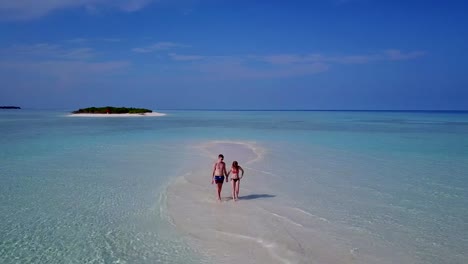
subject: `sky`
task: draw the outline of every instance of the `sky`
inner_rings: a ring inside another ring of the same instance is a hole
[[[0,105],[17,105],[24,108],[45,109],[73,109],[94,106],[122,106],[158,109],[337,109],[402,110],[468,110],[468,1],[417,1],[349,0],[286,1],[264,0],[254,1],[240,0],[0,0]]]

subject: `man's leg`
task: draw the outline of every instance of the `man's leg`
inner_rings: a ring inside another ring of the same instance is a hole
[[[221,192],[223,183],[217,183],[217,190],[218,196],[218,200],[221,200]]]

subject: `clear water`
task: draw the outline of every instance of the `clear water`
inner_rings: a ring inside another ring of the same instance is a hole
[[[171,111],[164,117],[132,118],[76,118],[59,111],[0,111],[0,263],[211,263],[209,258],[191,248],[177,229],[170,225],[164,216],[165,202],[164,190],[171,180],[185,172],[181,163],[201,154],[190,149],[191,145],[210,140],[255,141],[266,149],[264,161],[254,169],[271,173],[271,179],[265,183],[274,193],[277,202],[306,210],[340,228],[336,237],[350,242],[353,250],[379,255],[361,241],[378,241],[383,251],[410,256],[413,263],[468,263],[468,207],[468,113],[349,112],[257,112]]]

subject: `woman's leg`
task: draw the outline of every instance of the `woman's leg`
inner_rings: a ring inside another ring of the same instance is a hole
[[[236,182],[233,180],[231,180],[232,184],[232,197],[234,201],[236,199],[235,190],[236,186]]]
[[[235,192],[236,195],[235,196],[237,200],[239,197],[240,180],[238,180],[235,185],[235,190],[236,194]]]

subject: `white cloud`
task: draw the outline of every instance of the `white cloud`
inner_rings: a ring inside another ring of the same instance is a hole
[[[240,63],[224,61],[225,62],[209,62],[197,65],[193,68],[194,71],[206,74],[213,79],[263,79],[286,78],[300,76],[311,75],[326,71],[329,69],[329,65],[321,63],[316,63],[297,65],[293,65],[268,68],[260,68],[250,65],[247,63]]]
[[[76,60],[87,60],[95,57],[95,53],[94,49],[88,47],[76,48],[66,48],[60,45],[55,44],[43,43],[37,43],[39,44],[25,45],[16,45],[9,48],[4,49],[0,50],[0,54],[4,57],[19,59],[53,59]]]
[[[0,56],[2,59],[0,62],[0,73],[7,74],[12,76],[12,81],[25,79],[30,80],[46,80],[50,81],[52,86],[61,87],[66,87],[75,85],[83,81],[103,78],[102,75],[112,75],[117,72],[120,73],[129,67],[130,62],[116,59],[110,60],[105,60],[99,59],[98,55],[93,48],[86,47],[72,48],[63,45],[43,43],[28,45],[16,45],[8,48],[0,49]]]
[[[103,38],[100,40],[108,42],[119,42],[123,41],[122,39],[118,38]]]
[[[66,43],[77,44],[87,44],[93,42],[112,42],[114,43],[121,42],[124,40],[120,38],[110,38],[106,37],[94,38],[88,38],[76,37],[78,38],[69,39],[62,41]]]
[[[61,57],[65,59],[84,60],[86,60],[94,57],[94,50],[91,48],[78,48],[80,49],[76,49],[70,50],[62,54]]]
[[[304,55],[296,54],[281,54],[261,56],[250,56],[251,58],[268,63],[278,65],[313,63],[327,63],[350,64],[363,64],[380,61],[408,60],[417,58],[425,55],[425,52],[421,51],[404,52],[395,49],[392,49],[370,54],[342,55],[334,56],[319,54],[308,54]]]
[[[325,57],[324,60],[332,63],[349,64],[366,64],[375,61],[384,59],[381,54],[369,54],[367,55],[347,55],[341,56]]]
[[[79,83],[99,79],[106,78],[122,71],[129,67],[130,63],[126,61],[115,61],[93,62],[82,61],[60,60],[38,61],[13,61],[4,61],[0,62],[0,72],[7,72],[12,74],[12,76],[17,76],[12,80],[17,83],[24,79],[29,80],[26,85],[32,87],[36,84],[34,80],[42,81],[46,79],[51,87],[55,87],[55,89],[66,89],[72,87],[76,87]]]
[[[130,1],[126,0],[128,1],[121,1],[120,8],[124,11],[128,12],[132,12],[137,11],[143,8],[151,2],[154,0],[134,0]]]
[[[392,49],[388,50],[387,50],[384,52],[386,56],[389,60],[405,60],[417,58],[425,55],[425,52],[421,51],[415,51],[407,53],[403,53],[399,50]]]
[[[316,54],[301,55],[295,54],[273,54],[275,55],[259,56],[251,56],[251,57],[256,59],[262,61],[273,64],[285,64],[304,63],[308,63],[321,62],[324,60],[322,55]]]
[[[182,55],[173,53],[169,53],[170,58],[176,61],[192,61],[201,60],[206,58],[205,56],[197,55]]]
[[[329,64],[315,62],[295,64],[278,64],[258,65],[258,56],[213,56],[191,55],[183,55],[172,53],[168,53],[169,59],[182,63],[177,64],[180,70],[193,74],[201,78],[218,79],[222,80],[241,79],[261,79],[284,78],[316,74],[328,70]],[[191,62],[186,65],[185,62]]]
[[[83,43],[88,42],[88,39],[84,38],[76,38],[72,39],[66,40],[66,42],[79,44]]]
[[[147,53],[156,51],[161,50],[165,50],[177,48],[189,47],[188,45],[180,44],[181,43],[167,42],[159,42],[145,47],[141,47],[133,48],[132,50],[133,52],[142,53]]]
[[[130,62],[122,61],[91,62],[78,61],[56,60],[50,60],[48,61],[36,61],[8,62],[4,62],[0,63],[0,68],[9,69],[15,69],[19,71],[26,72],[46,73],[50,75],[59,76],[63,74],[77,74],[84,73],[88,74],[92,73],[97,74],[109,72],[127,67]]]
[[[88,10],[97,10],[101,7],[106,7],[115,8],[127,12],[133,12],[141,9],[153,1],[154,0],[0,0],[0,18],[8,20],[27,20],[41,17],[58,10],[81,8]]]
[[[308,54],[304,55],[296,54],[276,54],[260,56],[258,55],[236,56],[213,56],[191,55],[182,55],[174,53],[167,54],[171,60],[180,62],[191,61],[191,63],[188,67],[189,71],[207,74],[210,78],[233,79],[251,79],[274,78],[281,78],[310,75],[326,71],[335,64],[366,64],[374,62],[383,61],[408,60],[417,58],[424,55],[424,52],[416,51],[404,53],[399,50],[387,50],[382,52],[360,55],[349,55],[333,56],[318,54]],[[257,64],[260,62],[264,64]]]
[[[283,78],[312,75],[329,70],[333,65],[342,64],[365,64],[377,62],[385,62],[415,59],[426,54],[421,51],[402,52],[396,49],[391,49],[373,53],[365,54],[335,55],[316,54],[312,53],[304,54],[239,55],[226,56],[191,54],[183,54],[167,51],[170,50],[189,46],[173,42],[158,42],[154,44],[139,48],[134,48],[132,52],[149,53],[147,52],[166,51],[159,57],[166,56],[166,59],[174,61],[171,65],[175,71],[203,76],[203,78],[218,79],[260,79]],[[92,48],[73,45],[71,43],[89,43],[92,39],[78,38],[74,40],[62,42],[61,44],[40,43],[29,45],[18,45],[4,49],[0,49],[0,55],[8,64],[2,63],[3,69],[10,69],[14,68],[16,72],[42,73],[59,78],[63,76],[69,79],[77,72],[81,77],[87,74],[112,72],[127,67],[130,63],[125,61],[111,60],[105,61],[99,60],[98,53]],[[165,63],[158,60],[156,64]],[[65,43],[69,43],[68,47]]]

